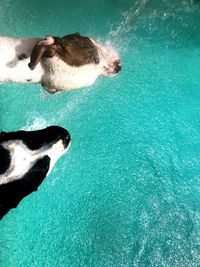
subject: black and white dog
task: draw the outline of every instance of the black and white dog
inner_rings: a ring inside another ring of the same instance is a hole
[[[121,69],[121,64],[120,59],[116,51],[110,46],[103,45],[89,37],[82,36],[78,33],[74,33],[63,37],[48,36],[43,39],[33,38],[15,38],[3,36],[0,36],[0,83],[14,82],[17,83],[41,83],[44,88],[50,93],[54,93],[58,91],[68,90],[85,87],[93,84],[99,76],[104,76],[111,77],[116,75]]]
[[[70,144],[70,133],[65,129],[58,126],[51,126],[45,129],[36,131],[21,131],[6,133],[4,132],[0,133],[0,219],[11,209],[16,207],[22,199],[34,191],[36,191],[46,176],[49,174],[57,160],[66,152]]]

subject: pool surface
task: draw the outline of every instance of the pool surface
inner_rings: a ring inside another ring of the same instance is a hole
[[[21,1],[1,0],[0,13],[1,35],[20,37],[43,37],[48,34],[61,36],[76,32],[104,41],[111,42],[121,56],[123,69],[116,78],[100,78],[93,86],[83,89],[51,95],[44,91],[40,85],[0,84],[0,131],[31,130],[40,129],[50,125],[59,125],[69,130],[72,140],[70,151],[59,160],[51,173],[44,181],[38,190],[24,199],[17,208],[10,211],[0,222],[0,266],[5,267],[31,266],[44,267],[64,266],[69,267],[141,267],[145,266],[168,267],[200,267],[200,85],[200,2],[196,0],[146,0],[141,1],[123,0],[89,0]]]

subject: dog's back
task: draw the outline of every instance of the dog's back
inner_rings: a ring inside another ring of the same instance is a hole
[[[0,36],[0,82],[7,82],[30,83],[39,83],[44,72],[40,64],[38,66],[37,70],[33,73],[28,67],[28,63],[30,59],[30,55],[33,47],[39,39],[33,38],[12,38],[4,36]]]

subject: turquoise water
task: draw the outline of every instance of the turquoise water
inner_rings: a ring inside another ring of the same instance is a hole
[[[37,129],[56,124],[68,129],[72,137],[72,144],[69,152],[58,161],[52,172],[45,180],[37,192],[24,199],[16,209],[9,212],[0,223],[0,267],[35,266],[98,267],[145,266],[172,267],[176,266],[192,267],[200,266],[200,195],[199,191],[200,163],[200,7],[200,1],[165,0],[139,1],[117,0],[55,1],[1,0],[0,9],[1,35],[26,36],[64,35],[78,31],[104,41],[111,41],[120,53],[123,64],[123,71],[115,79],[101,78],[91,87],[50,96],[38,85],[0,85],[0,130],[11,131],[22,129]]]

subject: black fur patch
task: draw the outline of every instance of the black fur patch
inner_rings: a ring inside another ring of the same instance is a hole
[[[11,159],[10,156],[9,151],[8,151],[3,147],[0,145],[0,175],[6,172],[7,169],[9,168]]]
[[[27,131],[22,131],[12,132],[0,135],[0,143],[10,140],[14,140],[19,139],[17,140],[22,140],[23,142],[29,149],[34,150],[38,149],[44,146],[50,146],[54,143],[61,139],[67,139],[69,144],[70,138],[70,136],[67,130],[61,127],[57,126],[51,126],[44,129],[35,131],[25,132]]]
[[[50,158],[46,155],[45,157],[37,161],[33,167],[29,170],[29,172],[24,175],[21,179],[10,182],[9,183],[0,185],[0,221],[4,215],[12,208],[16,208],[19,203],[24,197],[37,190],[39,186],[42,182],[46,176],[49,169],[50,163]]]

